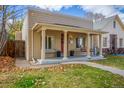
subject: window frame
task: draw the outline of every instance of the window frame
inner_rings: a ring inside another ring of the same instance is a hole
[[[113,21],[113,28],[116,28],[116,21]]]
[[[119,40],[119,44],[120,48],[123,47],[123,38],[120,38]]]
[[[54,36],[46,36],[46,40],[45,44],[46,42],[45,46],[46,50],[54,49],[53,48],[53,43],[52,39],[54,39]],[[50,39],[50,44],[49,42]]]
[[[107,47],[107,37],[103,37],[103,47]]]
[[[85,45],[85,39],[82,35],[81,37],[76,37],[76,48],[83,48]],[[82,39],[82,44],[80,44],[80,40]]]

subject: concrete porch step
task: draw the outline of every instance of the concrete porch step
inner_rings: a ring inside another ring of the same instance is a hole
[[[43,60],[41,59],[37,59],[38,62],[35,64],[58,64],[66,62],[80,61],[82,61],[87,62],[93,60],[100,60],[105,59],[105,58],[98,56],[93,57],[89,58],[85,57],[70,57],[66,59],[61,58],[51,59],[47,59]]]

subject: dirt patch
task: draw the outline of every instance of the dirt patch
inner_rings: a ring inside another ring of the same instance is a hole
[[[11,57],[7,56],[0,56],[0,71],[3,72],[11,70],[14,66],[15,68],[15,59]]]

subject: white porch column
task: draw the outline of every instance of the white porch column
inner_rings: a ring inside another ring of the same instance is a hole
[[[91,44],[90,39],[90,34],[88,32],[87,37],[87,57],[90,58],[91,57],[90,52],[90,45],[91,47],[90,42]]]
[[[102,34],[100,34],[99,37],[99,51],[100,49],[99,53],[100,51],[100,56],[103,57],[102,52],[102,42],[103,44],[102,40],[103,42],[102,38]]]
[[[31,35],[32,33],[32,58],[34,58],[34,31],[32,31]]]
[[[45,29],[42,29],[41,36],[42,43],[41,44],[41,59],[44,60],[45,58]]]
[[[91,34],[91,43],[90,48],[93,49],[94,49],[94,43],[93,36],[95,35]],[[91,55],[94,55],[94,52],[91,52]]]
[[[67,59],[67,31],[64,31],[64,57],[63,58],[64,60]]]
[[[94,35],[92,33],[92,50],[94,47]]]

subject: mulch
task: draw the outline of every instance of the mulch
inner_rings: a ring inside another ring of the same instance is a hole
[[[8,71],[14,68],[15,66],[15,59],[11,57],[7,56],[0,56],[0,72],[3,72]]]

